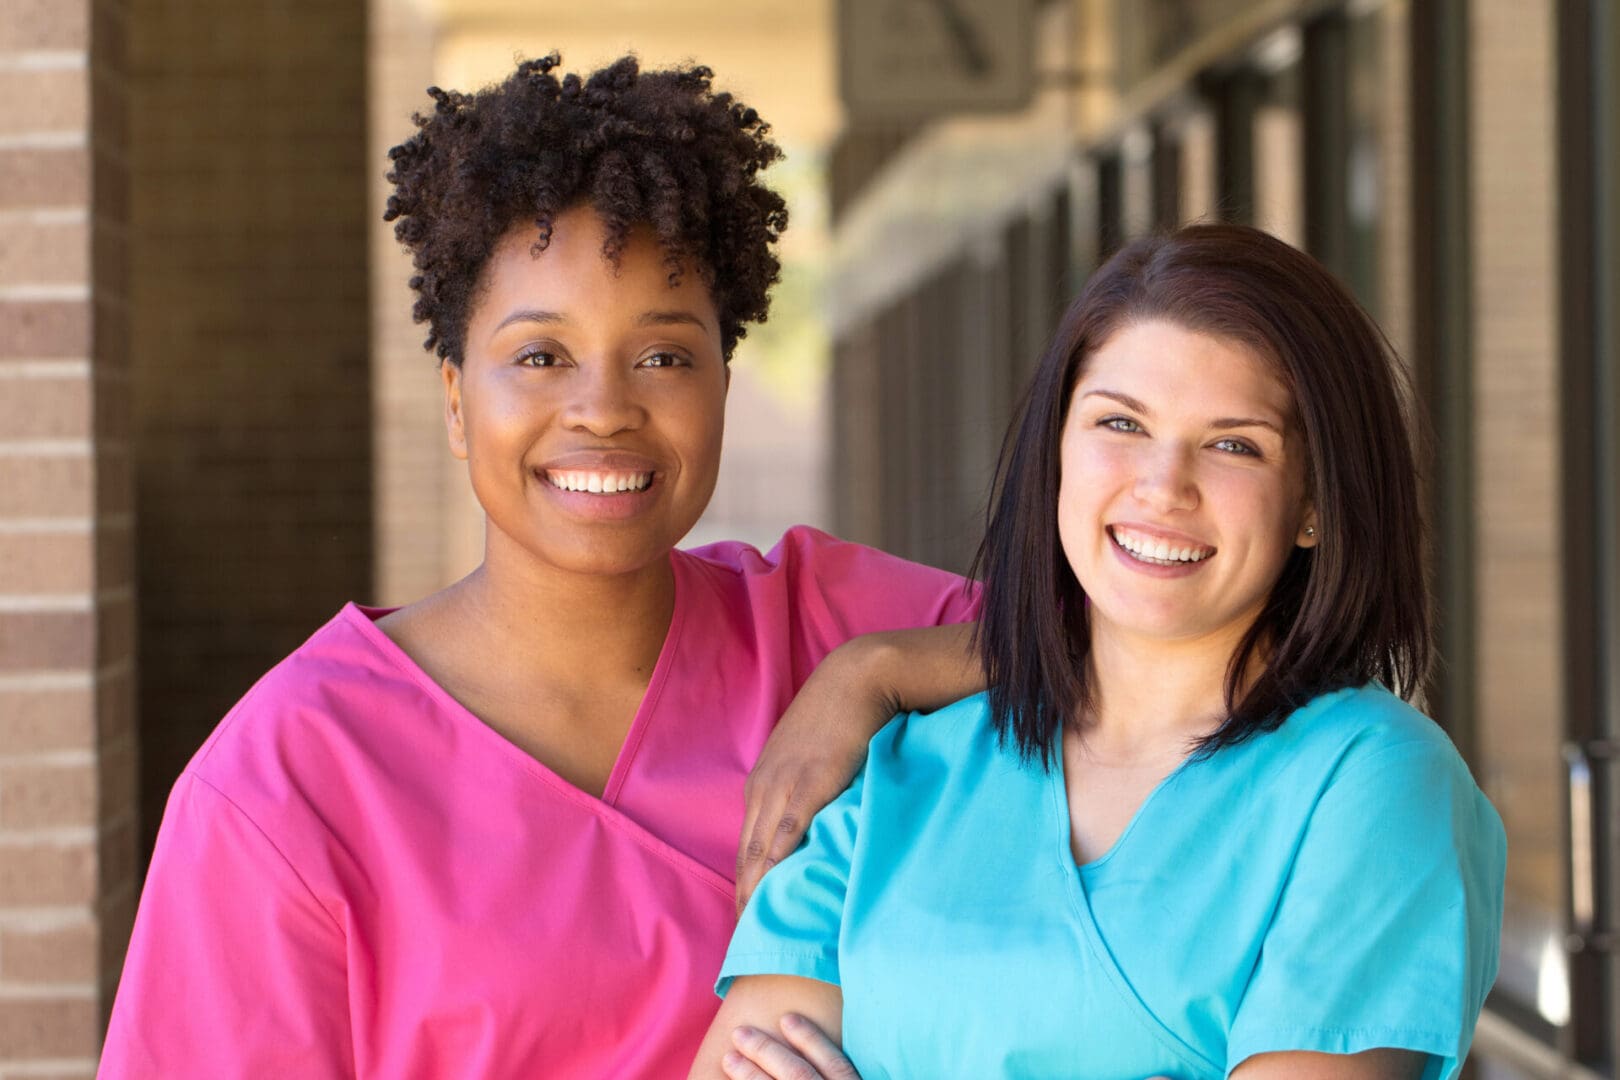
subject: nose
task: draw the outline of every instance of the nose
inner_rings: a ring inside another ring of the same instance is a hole
[[[580,364],[562,418],[569,428],[604,438],[641,427],[646,418],[646,412],[636,393],[633,374],[615,363]]]
[[[1134,496],[1146,506],[1158,513],[1166,513],[1195,509],[1200,501],[1192,452],[1177,446],[1165,445],[1144,457],[1137,473],[1134,489]]]

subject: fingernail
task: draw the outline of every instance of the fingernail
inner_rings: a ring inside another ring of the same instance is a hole
[[[808,1021],[802,1016],[795,1013],[790,1012],[783,1015],[781,1019],[781,1023],[785,1028],[789,1028],[797,1030],[803,1030],[808,1025]]]
[[[732,1034],[733,1042],[739,1044],[745,1041],[754,1039],[760,1034],[759,1031],[751,1026],[744,1025],[735,1028]]]
[[[744,1061],[743,1056],[735,1051],[729,1051],[723,1057],[721,1063],[723,1071],[729,1074],[741,1068]]]

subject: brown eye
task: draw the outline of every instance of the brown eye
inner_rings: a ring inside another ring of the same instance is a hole
[[[642,360],[638,366],[650,368],[668,368],[686,365],[687,361],[681,354],[670,351],[661,351],[651,354]]]

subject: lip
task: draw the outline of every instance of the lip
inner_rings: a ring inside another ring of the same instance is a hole
[[[663,477],[656,473],[651,483],[641,491],[623,491],[610,494],[581,491],[571,491],[556,487],[542,472],[536,471],[535,480],[544,497],[569,516],[579,520],[604,522],[623,521],[634,517],[648,508],[658,497]]]
[[[1133,523],[1117,522],[1104,529],[1108,546],[1121,564],[1133,571],[1150,577],[1166,579],[1176,579],[1188,577],[1199,572],[1210,562],[1214,555],[1196,562],[1184,562],[1171,565],[1160,565],[1140,561],[1118,543],[1112,535],[1112,529],[1118,527],[1137,534],[1158,538],[1181,546],[1216,547],[1189,535],[1175,530]]]
[[[583,449],[563,453],[535,467],[541,473],[557,470],[588,470],[661,473],[659,463],[648,457],[634,452],[619,450],[594,450]]]
[[[561,454],[532,469],[532,474],[544,497],[565,514],[577,520],[591,522],[621,522],[636,517],[658,500],[667,472],[654,460],[638,453],[619,450],[576,450]],[[651,473],[651,482],[641,490],[610,493],[565,490],[553,484],[547,474],[553,471],[589,471]]]
[[[1213,548],[1217,546],[1202,539],[1180,531],[1143,523],[1128,521],[1110,522],[1105,528],[1110,531],[1115,528],[1123,529],[1128,531],[1161,539],[1176,546],[1188,546]]]

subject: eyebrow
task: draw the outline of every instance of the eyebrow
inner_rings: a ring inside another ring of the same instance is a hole
[[[705,329],[705,323],[699,316],[689,311],[677,310],[655,310],[646,312],[636,318],[635,325],[642,327],[672,325],[691,325]],[[509,314],[494,328],[497,332],[513,324],[522,322],[544,324],[565,324],[570,321],[563,313],[536,309],[522,309]]]
[[[510,325],[521,322],[529,322],[545,324],[562,323],[568,321],[562,314],[555,312],[531,309],[523,309],[511,313],[502,320],[495,328],[496,332]]]
[[[647,311],[636,319],[636,325],[643,326],[679,325],[684,324],[691,325],[701,328],[706,328],[704,321],[697,315],[691,312],[682,310]]]
[[[1239,417],[1224,417],[1212,420],[1208,423],[1211,428],[1223,430],[1248,427],[1258,427],[1270,430],[1280,436],[1285,434],[1279,425],[1269,420],[1259,418]],[[1117,391],[1103,389],[1088,392],[1085,397],[1097,396],[1115,401],[1136,412],[1151,417],[1153,412],[1146,404],[1131,396]]]

